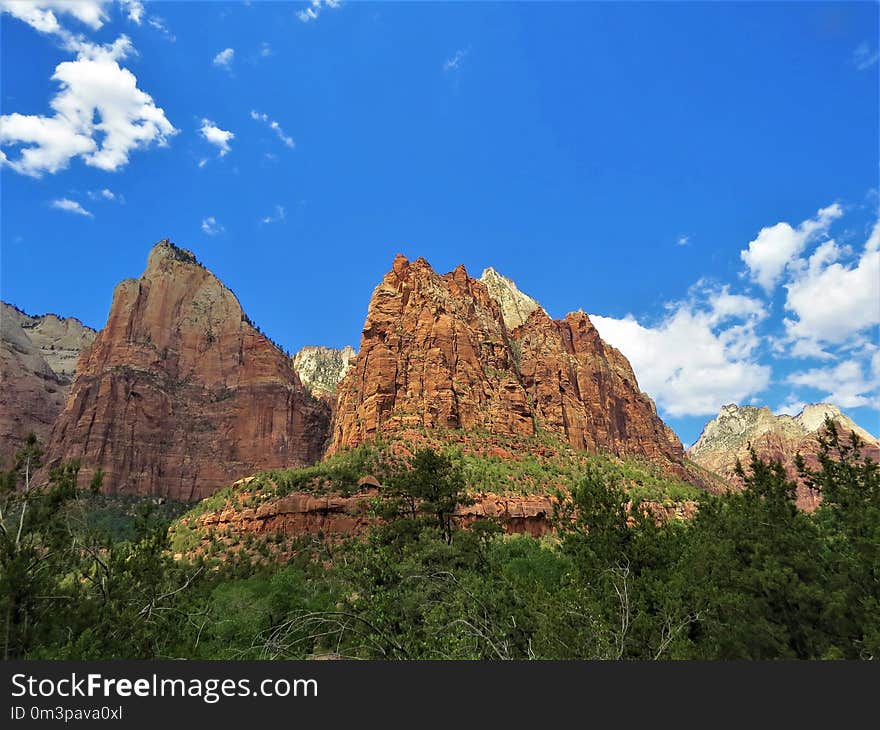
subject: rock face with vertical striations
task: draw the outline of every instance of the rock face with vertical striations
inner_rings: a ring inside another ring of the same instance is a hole
[[[45,444],[54,421],[62,410],[72,381],[79,352],[93,341],[96,333],[75,318],[61,318],[54,314],[31,316],[6,303],[0,303],[0,468],[6,468],[31,431]]]
[[[640,390],[634,373],[627,359],[620,351],[603,341],[587,315],[582,312],[569,313],[561,320],[553,320],[541,310],[536,310],[523,325],[512,332],[515,347],[519,352],[519,372],[540,428],[565,436],[574,448],[643,457],[684,479],[692,477],[684,466],[684,450],[677,436],[658,416],[653,401]]]
[[[262,469],[310,463],[321,457],[331,410],[306,392],[286,355],[251,324],[233,293],[186,251],[165,240],[151,250],[145,272],[139,279],[124,280],[117,286],[107,322],[91,346],[82,352],[68,402],[53,428],[47,455],[49,464],[79,457],[87,480],[98,467],[104,471],[104,491],[145,495],[160,495],[187,501],[201,498],[238,478]]]
[[[844,440],[848,440],[850,433],[855,432],[863,442],[862,455],[871,457],[875,462],[880,461],[880,440],[860,427],[831,403],[808,404],[797,416],[773,414],[768,407],[739,406],[734,404],[723,406],[716,418],[707,423],[699,439],[688,451],[689,456],[702,467],[714,472],[736,487],[742,487],[741,481],[734,471],[737,459],[746,467],[750,459],[750,446],[763,460],[779,460],[784,466],[789,477],[797,483],[797,504],[804,509],[813,509],[818,505],[820,496],[799,478],[795,464],[795,457],[799,452],[811,469],[818,467],[819,435],[823,431],[826,414],[834,422]]]
[[[525,309],[505,312],[499,290],[469,276],[462,265],[446,275],[437,275],[423,258],[412,262],[400,255],[372,296],[356,362],[340,383],[329,448],[331,452],[365,442],[380,435],[413,428],[484,429],[499,435],[532,435],[543,431],[562,436],[576,448],[643,457],[679,476],[689,477],[681,444],[657,414],[652,400],[640,391],[630,365],[621,353],[602,341],[586,314],[575,313],[555,322],[536,304],[518,326]]]

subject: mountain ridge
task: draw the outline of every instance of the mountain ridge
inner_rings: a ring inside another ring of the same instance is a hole
[[[819,505],[820,495],[808,487],[798,473],[795,463],[796,454],[800,454],[811,468],[818,466],[819,438],[824,433],[825,417],[829,416],[841,432],[845,440],[852,431],[863,441],[862,452],[880,462],[880,440],[859,426],[836,406],[828,403],[806,404],[801,412],[793,416],[786,414],[774,414],[768,407],[740,406],[733,404],[722,406],[718,416],[707,423],[698,441],[688,449],[688,456],[702,467],[717,474],[735,486],[741,486],[741,480],[736,473],[737,460],[744,465],[748,465],[751,447],[763,459],[781,461],[790,479],[796,482],[798,505],[806,509],[812,509]]]
[[[373,439],[425,430],[473,430],[518,438],[553,434],[577,450],[646,459],[672,475],[716,492],[721,487],[708,472],[736,486],[734,461],[747,459],[747,443],[759,444],[763,456],[782,459],[790,470],[794,450],[816,453],[816,434],[827,413],[872,445],[878,441],[831,404],[814,404],[796,416],[774,415],[768,408],[728,405],[704,429],[699,440],[686,452],[672,429],[660,417],[652,399],[642,391],[626,355],[604,341],[582,309],[555,320],[511,280],[488,266],[477,280],[463,266],[439,275],[422,256],[412,261],[399,254],[370,298],[359,349],[306,346],[290,357],[249,319],[235,294],[190,252],[164,239],[151,248],[143,275],[118,283],[105,327],[80,349],[54,350],[58,335],[79,320],[48,315],[39,322],[9,304],[3,324],[24,321],[13,333],[36,378],[48,384],[54,405],[30,405],[41,436],[48,436],[49,463],[80,457],[86,477],[101,468],[107,490],[196,499],[260,470],[308,464]],[[802,506],[816,506],[815,495],[798,493]],[[73,350],[79,355],[79,368],[69,366]],[[56,356],[58,373],[45,360]]]

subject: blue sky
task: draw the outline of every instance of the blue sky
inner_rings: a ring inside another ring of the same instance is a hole
[[[631,359],[641,384],[686,444],[723,403],[759,404],[794,413],[804,401],[833,400],[874,433],[880,432],[880,245],[878,228],[878,8],[877,4],[317,3],[60,2],[0,0],[2,29],[0,286],[3,298],[32,313],[55,311],[101,327],[117,281],[141,274],[150,245],[165,236],[190,249],[237,293],[248,315],[288,351],[308,344],[357,345],[370,294],[399,251],[446,271],[463,262],[474,276],[491,264],[558,316],[580,308],[591,314],[601,333]]]

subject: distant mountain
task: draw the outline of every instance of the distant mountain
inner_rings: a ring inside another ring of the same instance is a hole
[[[234,294],[196,260],[193,254],[164,239],[152,248],[142,277],[123,281],[117,286],[106,325],[82,355],[67,403],[53,428],[47,452],[48,462],[81,459],[84,483],[97,468],[103,470],[105,491],[147,495],[162,495],[185,501],[201,498],[243,476],[262,469],[311,463],[321,457],[330,418],[330,406],[313,398],[302,385],[289,358],[248,320]]]
[[[54,421],[63,408],[75,371],[79,353],[94,340],[97,333],[74,318],[61,318],[54,314],[30,316],[10,304],[0,302],[0,468],[8,468],[15,453],[32,430],[45,445]]]
[[[338,349],[316,346],[305,346],[293,356],[293,366],[304,386],[317,397],[326,396],[335,396],[338,384],[358,353],[350,346]]]
[[[749,460],[749,446],[753,447],[758,455],[765,459],[779,459],[792,479],[798,479],[793,460],[799,452],[809,464],[817,465],[818,435],[823,430],[826,414],[834,421],[841,433],[848,437],[854,431],[864,442],[863,453],[880,462],[880,440],[859,426],[832,404],[820,403],[808,405],[796,416],[775,415],[766,407],[724,405],[718,416],[706,425],[699,439],[688,451],[688,456],[705,469],[712,471],[731,483],[739,483],[734,471],[737,458],[746,466]],[[809,509],[818,505],[819,496],[799,481],[798,502],[800,506]]]

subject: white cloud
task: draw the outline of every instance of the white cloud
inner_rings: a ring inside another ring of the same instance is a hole
[[[250,113],[251,118],[257,121],[260,121],[268,125],[285,145],[292,148],[296,145],[293,139],[285,134],[277,121],[270,119],[267,114],[251,110]]]
[[[216,217],[210,216],[202,220],[201,228],[204,233],[210,236],[215,236],[225,232],[225,228],[217,222]]]
[[[263,41],[261,44],[259,52],[259,56],[263,58],[269,57],[269,56],[273,55],[273,51],[271,45],[267,42]]]
[[[664,416],[711,415],[724,403],[774,402],[778,413],[798,413],[806,403],[824,399],[843,408],[880,408],[880,275],[880,221],[873,225],[863,247],[843,245],[829,236],[832,224],[844,214],[841,205],[831,205],[795,227],[784,222],[763,230],[742,254],[748,271],[770,296],[778,293],[788,318],[771,317],[771,297],[745,295],[731,288],[697,281],[685,300],[667,306],[667,314],[657,323],[639,321],[631,315],[621,318],[590,315],[601,336],[629,359],[643,389],[655,399]],[[825,361],[782,375],[772,381],[772,371],[792,356],[818,358]]]
[[[176,37],[168,28],[162,18],[155,16],[150,16],[147,20],[148,25],[163,34],[171,42],[176,42]]]
[[[20,147],[20,156],[13,160],[0,150],[0,163],[22,174],[36,177],[66,169],[74,157],[81,157],[87,165],[108,171],[114,171],[126,165],[133,150],[145,148],[154,143],[162,147],[177,131],[165,116],[164,110],[156,106],[151,96],[137,87],[137,78],[127,69],[121,67],[118,62],[134,50],[127,36],[121,36],[114,43],[100,46],[67,36],[67,47],[76,49],[76,60],[59,63],[52,78],[61,88],[51,101],[52,116],[13,114],[0,116],[0,147]]]
[[[280,205],[276,205],[274,215],[267,216],[261,219],[261,224],[272,224],[284,221],[286,216],[285,208]]]
[[[455,54],[444,62],[443,67],[443,71],[450,71],[459,69],[462,63],[468,54],[468,50],[464,49],[460,49],[455,52]]]
[[[127,18],[137,25],[141,25],[143,20],[145,11],[143,3],[139,0],[121,0],[121,4],[123,9],[126,14]]]
[[[752,279],[769,293],[775,286],[785,270],[787,265],[803,251],[807,244],[825,234],[833,221],[842,215],[843,211],[840,205],[835,204],[819,210],[815,218],[808,219],[795,228],[786,222],[781,222],[769,227],[762,228],[757,237],[748,244],[748,248],[740,252],[741,259],[747,266]]]
[[[308,7],[298,12],[297,16],[299,20],[305,23],[311,22],[317,20],[323,8],[338,8],[342,3],[338,0],[311,0]]]
[[[0,13],[5,12],[26,23],[40,32],[61,35],[65,32],[58,18],[59,15],[69,15],[93,30],[99,30],[107,19],[105,8],[108,0],[0,0]]]
[[[732,318],[741,318],[757,322],[765,318],[767,314],[765,305],[759,300],[740,294],[731,294],[729,285],[724,285],[720,289],[712,290],[704,290],[709,306],[709,321],[713,326]],[[702,284],[698,282],[698,287]]]
[[[836,365],[809,369],[793,373],[786,378],[786,382],[793,385],[811,389],[823,393],[822,400],[832,403],[842,408],[852,408],[864,406],[880,409],[880,382],[877,378],[866,375],[862,364],[853,360],[847,360]]]
[[[872,50],[867,42],[863,42],[854,50],[852,60],[857,70],[862,71],[869,69],[877,63],[880,58],[880,52],[876,47]]]
[[[231,149],[229,143],[236,136],[230,131],[221,129],[208,119],[203,119],[200,133],[205,140],[219,149],[219,156],[225,156]]]
[[[631,314],[621,319],[590,315],[602,338],[620,350],[630,361],[642,389],[654,398],[661,409],[670,416],[702,415],[716,414],[722,404],[743,401],[766,388],[770,381],[770,368],[755,361],[759,341],[754,328],[767,315],[760,301],[741,295],[731,294],[728,287],[712,290],[704,288],[693,295],[690,300],[673,305],[663,321],[652,327],[641,324]]]
[[[234,59],[235,52],[233,48],[227,48],[217,53],[213,60],[213,64],[223,68],[230,69],[232,63]]]
[[[676,242],[678,246],[685,246],[689,244],[690,240],[690,235],[682,235],[678,237]]]
[[[84,208],[78,202],[65,198],[52,200],[50,204],[52,208],[87,217],[94,217],[92,213]]]
[[[807,259],[796,262],[789,282],[785,284],[786,294],[785,307],[794,317],[784,319],[788,341],[793,343],[792,355],[829,357],[821,345],[838,345],[848,342],[865,330],[880,325],[880,222],[876,222],[857,260],[846,263],[840,259],[851,258],[849,250],[838,246],[832,239],[819,245]]]
[[[118,199],[122,202],[122,197],[116,194],[108,188],[104,188],[97,191],[88,191],[87,195],[92,200],[99,200],[116,201]]]

